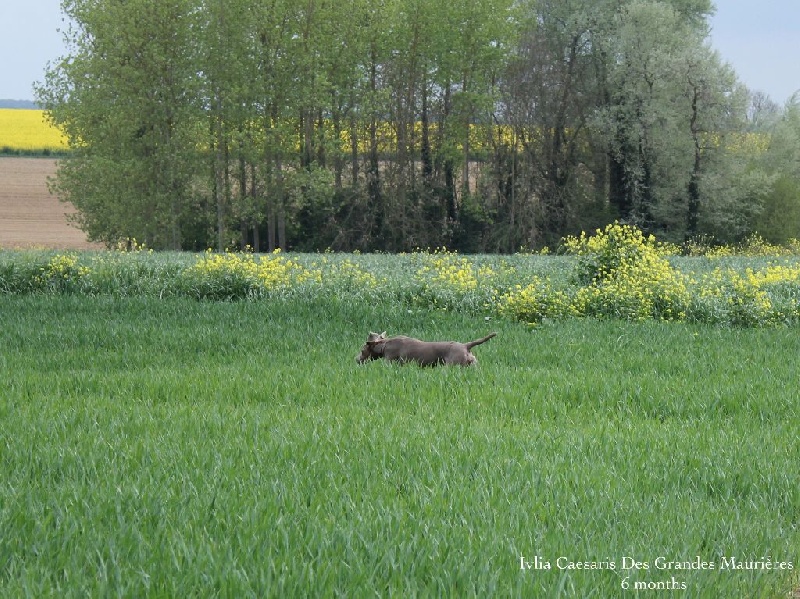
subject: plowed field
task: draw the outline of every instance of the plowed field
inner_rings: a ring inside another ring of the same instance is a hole
[[[79,249],[100,248],[100,245],[88,242],[84,233],[69,223],[66,214],[74,212],[72,206],[62,203],[48,191],[47,178],[55,174],[57,160],[41,158],[0,157],[0,248],[32,248]]]

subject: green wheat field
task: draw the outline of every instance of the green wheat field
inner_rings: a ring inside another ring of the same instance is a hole
[[[686,293],[665,311],[660,296],[652,298],[654,314],[575,314],[583,288],[573,273],[586,265],[576,256],[462,257],[443,251],[400,256],[274,255],[0,252],[0,596],[9,597],[613,597],[617,596],[788,597],[800,586],[800,445],[798,441],[797,358],[800,346],[790,275],[794,258],[672,258],[674,271],[686,277]],[[496,330],[499,336],[474,350],[480,362],[476,368],[423,368],[374,362],[360,367],[353,359],[370,330],[434,339],[470,340]],[[722,287],[729,268],[753,286],[706,294],[713,279]],[[532,319],[530,281],[548,296]],[[775,288],[757,278],[778,266],[786,270]],[[736,304],[732,290],[752,299]]]

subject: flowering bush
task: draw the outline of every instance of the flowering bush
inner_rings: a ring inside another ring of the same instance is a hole
[[[698,322],[721,323],[743,326],[761,326],[797,320],[800,303],[800,266],[777,265],[773,264],[757,271],[751,268],[746,268],[743,274],[731,268],[717,268],[692,282],[694,289],[690,314],[690,319]]]
[[[348,258],[337,262],[329,261],[324,258],[319,268],[312,271],[312,279],[319,283],[326,283],[345,290],[361,290],[367,288],[374,288],[380,284],[379,279],[352,260]]]
[[[475,291],[478,285],[478,277],[491,277],[493,273],[492,268],[476,268],[474,264],[464,257],[459,256],[456,252],[449,251],[445,248],[437,248],[433,253],[427,252],[416,252],[415,254],[423,265],[416,271],[416,279],[423,284],[432,288],[449,288],[463,292]]]
[[[548,281],[534,276],[527,286],[516,285],[510,290],[499,297],[496,301],[498,313],[503,316],[509,317],[526,322],[530,324],[540,323],[546,318],[552,318],[565,317],[576,313],[571,299],[565,291],[554,289]]]
[[[41,267],[35,279],[35,287],[42,290],[64,292],[70,292],[77,291],[81,282],[90,272],[88,268],[79,265],[77,256],[70,254],[57,254],[50,259],[47,264]]]
[[[322,259],[307,265],[308,275],[306,280],[308,291],[327,297],[350,297],[357,301],[375,302],[383,296],[387,285],[386,279],[375,275],[351,257],[342,258],[325,255]]]
[[[644,260],[653,260],[673,253],[674,246],[658,243],[653,235],[645,237],[641,230],[632,226],[615,223],[606,226],[604,230],[597,229],[595,235],[588,237],[584,231],[579,237],[569,236],[564,240],[563,246],[566,252],[578,256],[578,262],[575,274],[578,284],[589,284],[598,279],[605,279],[615,272],[638,264]]]
[[[632,320],[655,318],[667,320],[679,320],[684,318],[689,299],[685,278],[662,256],[671,249],[657,243],[653,236],[645,237],[641,231],[631,226],[613,223],[589,238],[583,232],[580,238],[568,238],[565,243],[568,250],[578,256],[575,278],[582,285],[575,294],[574,309],[577,314],[589,316],[622,318]]]
[[[496,275],[495,270],[488,266],[480,266],[466,258],[444,248],[438,248],[432,252],[414,252],[411,260],[419,265],[414,274],[414,285],[412,289],[412,302],[418,305],[439,309],[452,309],[458,307],[472,309],[482,306],[490,299]]]
[[[237,254],[229,252],[222,254],[216,254],[208,251],[203,258],[183,271],[182,276],[184,287],[190,295],[200,298],[229,300],[261,296],[268,292],[284,289],[309,279],[312,275],[309,271],[293,261],[283,257],[278,250],[271,255],[258,258],[251,254]]]
[[[773,322],[772,304],[766,292],[749,280],[731,269],[716,268],[710,273],[703,276],[697,284],[690,312],[690,319],[697,322],[720,323],[751,326]]]

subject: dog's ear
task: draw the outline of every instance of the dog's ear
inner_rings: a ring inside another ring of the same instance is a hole
[[[367,339],[367,344],[373,344],[385,338],[385,334],[379,334],[372,332],[370,332]]]
[[[379,336],[380,339],[385,339],[387,338],[386,331],[383,331]]]

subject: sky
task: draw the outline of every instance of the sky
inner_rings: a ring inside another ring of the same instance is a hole
[[[720,52],[723,60],[731,64],[742,82],[752,90],[765,92],[780,105],[784,104],[793,93],[800,90],[800,0],[715,0],[717,11],[711,22],[710,45]],[[0,99],[33,100],[33,82],[42,82],[47,61],[54,61],[66,53],[62,34],[58,31],[65,26],[60,11],[60,0],[0,0]]]
[[[800,0],[715,0],[716,13],[711,20],[710,45],[721,54],[723,60],[731,64],[742,82],[751,90],[766,92],[773,100],[782,105],[796,92],[800,90]]]

